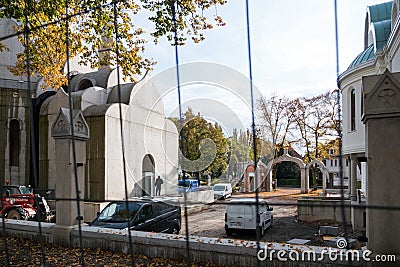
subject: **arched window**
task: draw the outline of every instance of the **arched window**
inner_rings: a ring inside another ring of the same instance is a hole
[[[19,162],[20,144],[20,124],[19,120],[15,119],[12,119],[9,124],[9,150],[10,166],[19,166]]]
[[[93,79],[89,78],[85,78],[81,80],[80,80],[76,87],[76,91],[80,90],[84,90],[90,87],[96,86],[96,81]]]
[[[355,91],[356,90],[352,89],[350,95],[350,129],[351,131],[355,131],[356,129],[356,116],[355,111],[356,113],[355,104]]]
[[[362,117],[364,113],[364,95],[363,91],[361,91],[361,95],[360,99],[361,99],[360,103],[361,107],[360,106],[361,114],[360,112],[361,116]]]

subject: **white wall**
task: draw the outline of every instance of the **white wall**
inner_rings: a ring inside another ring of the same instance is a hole
[[[345,87],[342,91],[342,99],[343,121],[343,154],[345,155],[353,153],[361,153],[365,152],[365,127],[361,120],[361,94],[361,78],[360,78]],[[353,89],[355,90],[356,102],[355,101],[356,107],[355,111],[356,113],[356,126],[354,131],[351,130],[350,117],[350,94]]]
[[[123,126],[125,155],[126,161],[128,193],[133,195],[135,183],[141,185],[141,181],[143,173],[142,166],[143,159],[146,154],[150,154],[154,159],[155,165],[155,177],[160,175],[164,182],[161,188],[161,194],[177,194],[178,175],[177,171],[178,161],[178,133],[176,128],[173,123],[165,118],[163,112],[162,102],[158,102],[160,97],[152,86],[146,88],[139,86],[135,86],[131,97],[130,106],[123,104]],[[107,110],[106,117],[106,180],[106,186],[105,199],[123,198],[125,195],[120,133],[119,104],[114,104]]]

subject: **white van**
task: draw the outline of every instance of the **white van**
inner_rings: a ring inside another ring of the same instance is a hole
[[[225,199],[232,196],[232,187],[230,183],[218,183],[213,186],[214,196],[215,199]]]
[[[273,208],[268,206],[267,202],[262,199],[259,200],[258,209],[258,216],[256,213],[256,200],[253,198],[239,198],[233,200],[229,202],[226,209],[225,218],[225,229],[227,236],[231,235],[233,231],[242,230],[253,230],[257,231],[257,227],[259,230],[262,237],[266,229],[272,227],[273,217],[272,212]],[[257,215],[260,222],[257,225]]]

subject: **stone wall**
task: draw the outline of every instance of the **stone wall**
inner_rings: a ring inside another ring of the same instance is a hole
[[[260,266],[348,266],[350,263],[337,257],[333,260],[329,258],[327,252],[329,248],[323,247],[260,242],[258,251],[256,242],[236,239],[214,238],[194,236],[189,236],[190,258],[191,261],[201,264],[211,263],[218,266],[257,266],[257,255],[261,258]],[[149,257],[155,257],[170,258],[178,260],[186,260],[187,244],[185,236],[179,235],[131,231],[134,253],[145,255]],[[125,230],[120,230],[100,228],[82,225],[82,241],[83,247],[96,248],[100,248],[117,252],[129,253],[129,243],[128,232]],[[5,221],[7,235],[18,236],[33,239],[37,239],[39,234],[37,222],[33,222],[10,220]],[[46,223],[42,223],[42,232],[47,242],[53,243],[52,230],[56,224]],[[69,236],[71,240],[72,247],[79,247],[80,240],[78,226],[71,229]],[[351,261],[351,266],[369,266],[363,261]],[[353,250],[361,259],[362,251]],[[337,253],[341,252],[345,254],[345,250],[335,249]],[[282,258],[287,260],[278,260],[278,254]],[[268,256],[264,259],[266,251]],[[293,259],[289,258],[290,254]]]
[[[29,105],[30,105],[26,90],[20,89],[14,89],[0,88],[0,125],[3,125],[0,128],[0,181],[4,185],[5,180],[9,180],[11,184],[20,184],[22,185],[29,184],[29,167],[30,153],[29,149],[30,145],[29,136]],[[19,155],[18,166],[10,166],[10,146],[9,142],[10,130],[10,121],[14,119],[18,120],[20,128],[19,144]]]
[[[302,198],[297,201],[298,205],[298,220],[310,222],[315,221],[321,221],[343,223],[343,217],[341,203],[341,199],[323,198]],[[351,214],[349,204],[350,206],[350,200],[345,200],[344,204],[348,206],[344,208],[346,220],[349,224],[351,221]]]
[[[192,202],[207,203],[207,204],[215,202],[214,201],[214,193],[212,189],[210,190],[206,190],[191,192],[187,192],[186,197],[187,197],[187,201],[188,203]],[[181,203],[183,203],[183,195],[182,198],[180,200]]]

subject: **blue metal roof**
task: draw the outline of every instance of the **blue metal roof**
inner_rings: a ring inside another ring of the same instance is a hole
[[[391,20],[384,20],[386,21],[382,21],[373,23],[374,30],[375,34],[375,38],[376,50],[382,50],[384,45],[386,44],[390,34],[391,30]]]
[[[392,9],[393,1],[389,2],[383,3],[376,5],[366,7],[369,15],[369,21],[370,27],[373,27],[374,35],[374,44],[371,45],[358,55],[349,66],[348,69],[350,69],[362,63],[372,59],[375,57],[375,50],[378,51],[383,49],[386,44],[391,32],[391,13]]]
[[[370,45],[370,46],[358,55],[349,66],[348,69],[350,69],[362,63],[374,58],[375,56],[374,45]]]
[[[377,22],[391,19],[391,13],[392,9],[393,1],[389,2],[388,2],[375,5],[367,7],[369,12],[370,17],[370,21],[368,22]]]

